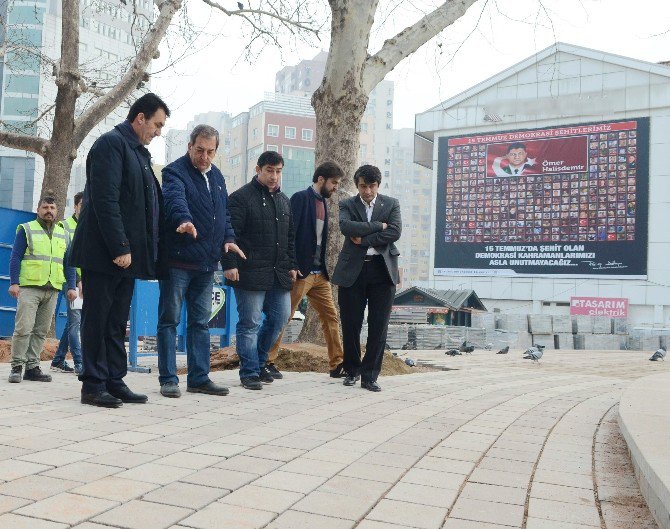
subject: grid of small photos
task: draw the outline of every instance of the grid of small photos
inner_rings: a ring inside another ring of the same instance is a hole
[[[637,139],[635,130],[589,134],[589,172],[545,175],[525,175],[507,178],[486,177],[487,145],[462,145],[449,147],[446,186],[446,207],[445,242],[567,242],[635,240]]]

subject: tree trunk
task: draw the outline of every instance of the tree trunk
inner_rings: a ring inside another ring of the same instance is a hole
[[[312,100],[316,115],[316,153],[315,162],[316,166],[326,161],[334,161],[345,171],[339,191],[328,200],[329,211],[328,219],[329,225],[326,253],[326,265],[329,275],[332,276],[343,242],[343,237],[339,229],[339,200],[352,195],[355,191],[352,174],[355,172],[360,144],[360,125],[368,100],[368,95],[361,90],[353,88],[345,95],[335,96],[331,87],[324,83],[314,94]],[[325,341],[319,319],[314,309],[310,305],[299,337],[299,341],[324,345]],[[337,307],[337,288],[333,286],[333,296]]]

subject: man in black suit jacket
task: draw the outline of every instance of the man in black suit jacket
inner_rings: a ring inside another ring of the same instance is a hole
[[[147,396],[134,393],[122,382],[127,370],[127,358],[124,340],[135,278],[155,279],[165,266],[164,244],[161,236],[163,211],[161,190],[152,170],[150,154],[146,147],[155,137],[159,136],[169,114],[167,105],[155,94],[149,93],[138,99],[131,107],[126,120],[96,140],[87,157],[84,204],[72,243],[70,257],[72,265],[82,268],[82,285],[84,293],[81,327],[83,370],[78,379],[82,382],[81,403],[104,407],[118,407],[125,403],[147,403]]]
[[[376,381],[381,369],[389,319],[397,284],[399,283],[398,262],[399,252],[394,243],[400,238],[402,225],[399,202],[394,198],[378,194],[381,172],[376,166],[363,165],[354,173],[354,180],[359,195],[340,201],[339,223],[341,231],[346,238],[331,281],[338,286],[338,298],[342,325],[344,352],[343,370],[348,374],[343,383],[347,386],[353,386],[360,377],[362,387],[371,391],[382,391]],[[368,308],[368,336],[365,354],[361,362],[360,335],[366,304]]]

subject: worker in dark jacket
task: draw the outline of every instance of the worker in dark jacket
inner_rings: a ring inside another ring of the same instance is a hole
[[[238,245],[248,259],[244,260],[231,251],[222,255],[222,264],[228,283],[234,286],[239,318],[236,330],[236,348],[240,361],[240,377],[243,388],[257,390],[262,388],[262,382],[269,383],[273,381],[272,375],[265,366],[269,349],[277,338],[290,315],[290,292],[297,275],[297,264],[295,260],[293,226],[289,200],[279,187],[284,161],[278,152],[268,151],[260,155],[253,180],[230,195],[229,210]]]
[[[163,210],[161,190],[152,170],[150,154],[146,147],[155,137],[159,136],[169,114],[169,109],[159,97],[150,93],[138,99],[130,108],[127,120],[96,140],[87,157],[84,202],[71,249],[71,264],[82,268],[82,284],[84,292],[81,327],[83,362],[81,403],[95,406],[118,407],[125,403],[143,403],[148,400],[146,395],[133,393],[122,380],[127,372],[127,358],[124,340],[135,278],[154,279],[162,272],[166,262],[161,231]]]
[[[187,154],[163,168],[163,193],[165,208],[165,231],[169,255],[169,278],[160,281],[159,317],[157,335],[160,392],[163,396],[175,398],[181,396],[176,369],[176,329],[179,324],[183,302],[186,302],[188,318],[186,338],[187,366],[187,391],[217,395],[228,395],[228,388],[214,383],[208,377],[210,366],[210,344],[208,324],[211,315],[213,274],[218,267],[222,252],[235,252],[244,260],[244,255],[236,245],[227,205],[228,198],[224,177],[216,166],[212,164],[219,145],[219,132],[209,125],[197,125],[191,133]]]

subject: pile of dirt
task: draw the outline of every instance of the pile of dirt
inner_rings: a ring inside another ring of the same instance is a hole
[[[294,343],[292,344],[285,344],[280,348],[279,355],[275,364],[280,371],[307,372],[318,372],[327,373],[329,369],[327,347],[308,343]],[[408,374],[423,371],[431,371],[432,369],[424,367],[411,367],[405,364],[403,360],[396,357],[387,351],[384,356],[381,374],[383,376]],[[239,360],[233,345],[213,352],[211,356],[211,371],[238,368]],[[182,374],[186,372],[185,367],[177,371]]]
[[[51,339],[47,338],[41,353],[41,360],[45,361],[53,359],[59,344],[59,341],[55,339]],[[0,339],[0,362],[7,363],[11,361],[11,339]]]

